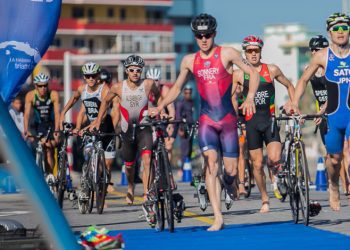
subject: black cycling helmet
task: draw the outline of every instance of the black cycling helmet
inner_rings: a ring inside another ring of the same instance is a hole
[[[346,14],[337,12],[338,13],[334,13],[329,16],[326,21],[327,29],[327,31],[329,31],[331,27],[338,23],[348,23],[346,24],[350,25],[350,17],[347,15]]]
[[[109,84],[110,82],[111,84],[112,79],[112,75],[108,70],[104,69],[102,69],[100,73],[100,80],[103,81],[104,81]]]
[[[312,50],[317,50],[328,47],[329,45],[328,39],[321,35],[317,35],[317,36],[312,37],[309,42],[309,49]]]
[[[130,55],[130,56],[126,58],[126,59],[123,63],[125,68],[127,68],[131,66],[136,66],[142,68],[146,65],[145,64],[143,58],[137,55]]]
[[[212,16],[208,14],[204,13],[201,13],[201,14],[194,18],[191,22],[191,27],[192,31],[196,34],[203,34],[212,33],[216,31],[217,25],[216,19]]]

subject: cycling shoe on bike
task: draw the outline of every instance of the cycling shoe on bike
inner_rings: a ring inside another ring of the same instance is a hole
[[[232,207],[233,203],[233,201],[229,195],[228,194],[226,190],[225,191],[225,205],[227,210],[228,210]]]
[[[49,186],[54,186],[56,182],[55,178],[53,174],[48,174],[46,177],[46,181]]]
[[[174,215],[178,223],[180,223],[183,217],[183,213],[185,209],[185,205],[183,196],[181,194],[177,193],[175,193],[174,195],[173,193],[174,210]]]
[[[154,204],[154,202],[147,200],[142,205],[142,209],[144,213],[146,220],[151,227],[154,228],[156,225],[156,214],[153,208]]]
[[[310,201],[309,209],[309,213],[310,217],[314,217],[318,215],[322,209],[321,205],[316,201]]]
[[[89,196],[88,192],[84,192],[82,189],[79,193],[78,198],[79,200],[84,201],[89,200],[90,197]]]
[[[208,196],[205,183],[201,182],[197,185],[197,192],[198,202],[200,203],[200,207],[202,211],[205,211],[208,206]]]
[[[233,201],[238,199],[238,195],[236,181],[237,175],[233,176],[230,176],[225,173],[224,172],[223,180],[223,184],[227,192],[227,193]]]
[[[271,172],[272,170],[273,175],[277,176],[279,175],[283,176],[283,164],[278,164],[274,166],[270,166]]]

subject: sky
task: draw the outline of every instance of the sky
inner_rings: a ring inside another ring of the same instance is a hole
[[[252,34],[262,36],[264,25],[288,23],[299,23],[305,25],[309,31],[316,32],[323,35],[326,35],[325,25],[327,17],[333,13],[342,11],[342,0],[204,0],[204,11],[216,17],[218,24],[216,40],[217,43],[226,43],[239,42],[245,37]],[[350,0],[348,4],[350,8]]]

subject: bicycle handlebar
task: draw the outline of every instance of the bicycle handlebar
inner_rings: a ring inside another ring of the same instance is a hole
[[[174,124],[187,123],[186,120],[187,119],[174,120],[170,120],[171,118],[158,119],[154,118],[147,117],[148,121],[149,119],[150,121],[137,124],[135,123],[136,122],[132,123],[132,141],[136,140],[135,139],[136,128],[139,127],[151,127],[155,126],[155,127],[163,129],[162,127],[164,126],[164,127],[170,124]]]
[[[271,122],[272,122],[271,126],[271,130],[272,136],[275,132],[275,125],[276,121],[282,121],[282,120],[286,121],[290,120],[297,121],[299,124],[301,120],[312,120],[316,118],[322,118],[324,119],[328,116],[324,114],[310,114],[312,115],[306,114],[301,114],[285,115],[284,113],[284,116],[280,115],[279,117],[276,117],[273,113]]]
[[[49,140],[49,137],[52,131],[51,127],[50,126],[45,136],[43,135],[45,134],[40,133],[37,135],[27,135],[27,137],[29,137],[34,138],[34,139],[39,141],[44,138],[45,138],[45,142],[46,144]]]

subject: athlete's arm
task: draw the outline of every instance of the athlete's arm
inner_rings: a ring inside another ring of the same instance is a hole
[[[174,102],[173,102],[169,104],[165,107],[167,108],[169,117],[172,117],[170,118],[175,119],[176,114],[175,113],[175,107]],[[168,88],[170,87],[164,86],[163,86],[161,95],[162,99],[164,99],[168,93],[170,89]]]
[[[55,127],[55,131],[58,131],[60,127],[60,108],[59,95],[57,91],[51,91],[51,98],[53,103],[54,111]]]
[[[293,102],[294,94],[295,94],[295,90],[293,85],[286,77],[283,73],[278,66],[274,65],[270,65],[269,69],[273,75],[275,79],[287,88],[289,97],[291,102]]]
[[[240,108],[245,116],[246,113],[249,115],[251,115],[256,112],[255,108],[254,97],[259,85],[259,74],[251,64],[245,59],[244,59],[238,51],[232,48],[232,49],[228,50],[232,52],[230,52],[230,56],[232,63],[236,64],[238,67],[246,73],[250,75],[249,82],[249,91],[246,99],[243,103]]]
[[[117,96],[113,98],[112,103],[112,108],[111,115],[114,128],[116,130],[118,126],[120,119],[120,101],[119,96]]]
[[[155,80],[149,79],[145,79],[144,82],[145,80],[148,87],[150,84],[150,90],[154,96],[155,100],[154,102],[158,104],[159,102],[160,104],[160,102],[162,98],[161,99],[161,94],[159,89],[154,81]],[[149,96],[149,93],[148,94]]]
[[[24,135],[27,136],[28,134],[29,122],[29,118],[32,110],[32,106],[34,95],[34,91],[30,91],[30,92],[26,94],[25,100],[25,104],[24,121]]]
[[[77,91],[75,91],[73,95],[69,100],[63,109],[60,116],[60,129],[63,130],[63,123],[65,119],[65,115],[68,110],[70,110],[73,105],[79,100],[81,96],[81,92],[83,91],[84,85],[80,85],[82,86],[79,86]]]
[[[191,70],[191,63],[193,60],[193,54],[189,54],[191,55],[186,55],[183,59],[180,66],[180,72],[175,82],[164,99],[161,101],[156,109],[157,109],[158,113],[162,110],[164,109],[164,107],[173,102],[174,102],[181,92],[182,87],[187,80],[188,77]]]
[[[98,115],[96,120],[91,124],[90,129],[91,130],[95,130],[93,129],[99,130],[99,128],[103,119],[105,113],[111,102],[114,97],[118,96],[118,84],[114,84],[110,89],[107,95],[101,101],[101,103]]]
[[[298,81],[296,86],[295,88],[295,92],[293,100],[293,107],[297,109],[298,111],[299,102],[304,92],[308,82],[312,76],[316,73],[317,69],[320,67],[324,68],[323,63],[324,58],[326,55],[327,49],[323,49],[315,53],[310,62],[309,66],[307,67],[302,75]]]
[[[236,113],[236,114],[238,113],[238,109],[237,94],[239,90],[240,86],[239,87],[240,83],[241,73],[243,71],[239,70],[235,70],[232,75],[232,85],[233,83],[232,89],[232,93],[231,100]]]
[[[79,132],[77,131],[81,130],[81,127],[84,122],[85,114],[86,114],[86,110],[84,104],[82,103],[80,107],[79,112],[77,116],[76,126],[75,130],[77,130],[74,132]]]

